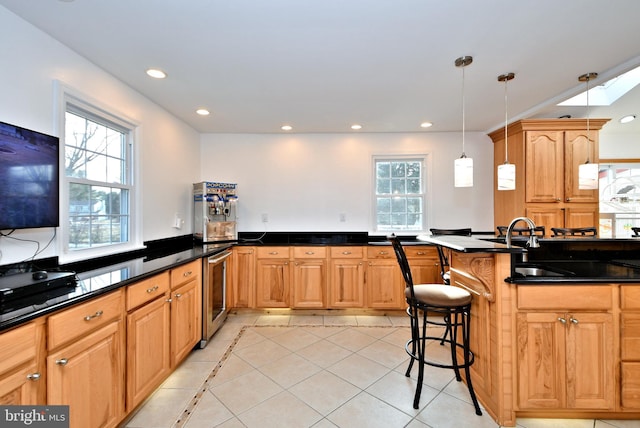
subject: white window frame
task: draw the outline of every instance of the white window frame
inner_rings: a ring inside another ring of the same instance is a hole
[[[371,169],[372,185],[371,193],[372,231],[378,233],[394,233],[397,235],[415,235],[424,233],[428,230],[432,204],[431,197],[432,193],[431,188],[431,157],[427,154],[418,154],[386,155],[372,155]],[[419,161],[422,166],[421,176],[422,182],[422,229],[402,230],[391,228],[382,228],[378,225],[377,218],[377,170],[376,166],[377,162]]]
[[[57,242],[59,259],[60,263],[67,263],[126,252],[144,248],[142,237],[142,217],[141,200],[142,188],[140,180],[139,144],[140,125],[120,112],[60,82],[54,82],[56,121],[56,134],[60,136],[60,224]],[[130,160],[128,166],[133,170],[129,172],[130,181],[129,241],[125,242],[80,249],[70,249],[68,244],[69,238],[69,182],[65,172],[65,118],[68,104],[76,108],[71,111],[83,110],[102,119],[105,123],[112,123],[122,128],[130,130],[128,140]]]

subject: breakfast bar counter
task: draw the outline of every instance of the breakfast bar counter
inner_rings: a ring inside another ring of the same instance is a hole
[[[450,254],[451,285],[467,289],[474,297],[471,310],[471,347],[476,359],[471,369],[474,388],[484,408],[501,426],[515,426],[516,417],[612,419],[640,419],[640,290],[639,241],[634,239],[542,239],[537,249],[509,248],[496,237],[425,236],[418,236],[418,240],[440,246]]]

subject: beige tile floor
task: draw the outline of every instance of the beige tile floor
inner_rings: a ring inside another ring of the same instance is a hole
[[[452,427],[495,428],[499,427],[488,415],[476,416],[466,386],[456,381],[451,370],[427,367],[419,410],[412,409],[416,368],[411,379],[403,376],[409,359],[403,349],[409,333],[407,316],[387,316],[267,315],[256,313],[232,314],[204,350],[194,350],[186,360],[121,427],[140,428],[284,427],[344,428],[401,427],[416,428],[421,427],[444,428]],[[517,419],[518,428],[623,428],[640,427],[640,421],[587,420]],[[435,344],[430,346],[432,358],[447,358],[447,348]]]

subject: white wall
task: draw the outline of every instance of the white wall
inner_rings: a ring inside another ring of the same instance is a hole
[[[142,240],[152,240],[191,233],[191,183],[199,181],[199,172],[195,166],[199,164],[200,137],[196,131],[132,89],[4,8],[0,6],[0,51],[3,59],[0,68],[0,120],[53,135],[55,118],[53,81],[58,80],[124,115],[140,124],[140,150],[142,194]],[[0,265],[17,262],[33,256],[37,248],[35,243],[18,241],[5,237],[0,237]],[[54,234],[54,229],[15,231],[11,236],[38,241],[42,249]],[[38,258],[56,256],[55,238],[53,243],[40,254]],[[182,230],[172,228],[176,212],[186,220]]]
[[[630,133],[609,133],[601,132],[599,144],[599,157],[602,159],[640,159],[640,143],[638,135]]]
[[[428,215],[428,227],[453,228],[470,226],[475,230],[493,230],[493,143],[484,133],[467,133],[465,137],[466,154],[474,159],[474,188],[453,188],[453,162],[461,154],[461,133],[426,133],[384,134],[351,133],[347,134],[204,134],[201,138],[201,175],[204,180],[238,183],[239,205],[238,231],[372,231],[372,156],[377,155],[404,154],[427,154],[429,159],[428,172],[431,196]],[[268,214],[269,221],[265,224],[260,220],[263,213]],[[346,222],[340,222],[339,213],[346,214]]]

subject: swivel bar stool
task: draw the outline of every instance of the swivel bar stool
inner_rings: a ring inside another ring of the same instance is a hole
[[[472,384],[469,367],[473,364],[475,357],[469,346],[470,314],[472,295],[467,291],[457,287],[440,284],[413,284],[412,276],[407,258],[399,239],[392,235],[387,238],[392,244],[406,285],[405,292],[406,300],[409,306],[407,311],[411,320],[411,339],[406,342],[405,350],[411,358],[405,376],[409,378],[414,361],[418,361],[418,375],[413,407],[418,410],[424,375],[424,368],[425,364],[435,367],[453,369],[457,380],[461,382],[460,369],[464,369],[467,386],[477,415],[482,415]],[[442,337],[428,336],[427,325],[443,326],[451,332],[449,340],[444,338],[444,342],[449,343],[451,351],[451,364],[447,364],[426,360],[425,355],[427,340],[442,341]],[[434,313],[443,315],[443,321],[429,319]],[[462,348],[463,362],[459,362],[456,351]],[[458,330],[461,331],[462,343],[458,343]]]

